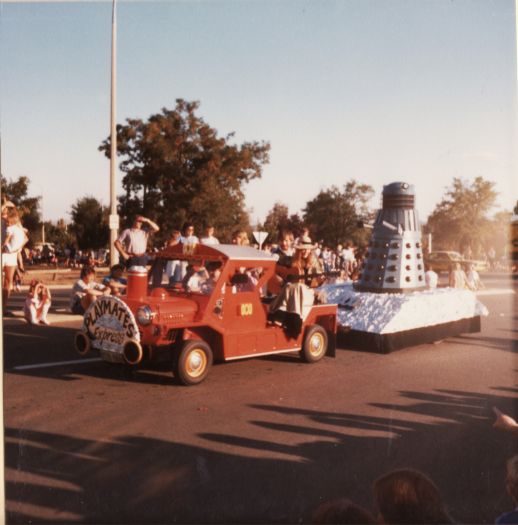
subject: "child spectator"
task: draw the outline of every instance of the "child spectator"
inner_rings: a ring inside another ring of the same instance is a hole
[[[438,275],[432,268],[429,264],[425,264],[425,279],[426,287],[429,289],[433,289],[437,288],[438,282]]]
[[[452,288],[463,289],[467,289],[468,287],[466,275],[459,262],[455,262],[451,264],[449,276],[449,286]]]
[[[47,314],[51,304],[51,295],[49,289],[41,281],[33,280],[31,282],[29,291],[24,304],[24,317],[30,324],[37,325],[39,324],[46,325],[50,324],[47,318]]]
[[[121,264],[117,264],[112,266],[110,270],[110,274],[103,279],[102,284],[110,289],[111,295],[115,296],[119,296],[126,292],[127,280],[123,278],[124,266]]]
[[[110,289],[102,284],[95,282],[95,271],[93,267],[89,266],[86,266],[81,269],[80,278],[73,286],[70,304],[71,312],[76,315],[83,315],[92,302],[96,300],[98,296],[110,294]]]
[[[312,517],[312,524],[375,524],[376,520],[371,513],[362,507],[345,498],[341,498],[323,503],[317,508]]]
[[[450,524],[452,521],[445,508],[439,491],[433,482],[425,475],[417,471],[409,469],[401,469],[392,471],[382,476],[375,481],[374,486],[375,499],[381,517],[380,522],[388,525],[401,524]]]
[[[507,471],[506,480],[506,488],[508,493],[516,506],[514,510],[503,514],[498,517],[495,522],[497,525],[512,524],[518,523],[518,498],[518,455],[515,455],[508,460],[506,466]]]
[[[480,278],[479,273],[475,269],[474,264],[470,264],[466,276],[466,281],[469,288],[474,291],[484,288],[484,286]]]

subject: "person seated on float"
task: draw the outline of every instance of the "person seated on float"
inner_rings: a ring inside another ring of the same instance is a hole
[[[245,267],[239,267],[236,271],[233,280],[232,293],[248,292],[252,292],[254,291],[258,281],[252,274],[252,272]]]
[[[219,280],[221,273],[221,265],[208,269],[209,277],[202,285],[201,288],[202,293],[206,294],[210,294],[215,287],[218,280]],[[225,290],[225,285],[222,285],[222,294]]]
[[[186,274],[182,281],[182,285],[187,292],[194,292],[201,293],[204,285],[209,279],[209,274],[206,268],[199,263],[190,263],[187,265]]]
[[[309,238],[303,236],[295,247],[295,253],[289,273],[285,277],[286,282],[279,294],[270,305],[270,321],[283,323],[285,314],[296,314],[292,317],[293,325],[290,330],[295,335],[300,328],[303,321],[307,316],[315,300],[314,289],[322,284],[325,278],[322,274],[322,268],[319,261],[313,251],[314,247]]]
[[[123,276],[124,270],[124,266],[121,264],[117,264],[112,266],[110,270],[110,274],[105,277],[102,281],[102,285],[109,287],[112,296],[119,296],[125,293],[127,284],[127,280]]]
[[[277,265],[290,268],[292,261],[292,259],[295,253],[294,242],[294,238],[293,233],[289,231],[281,232],[279,244],[271,253],[277,258]]]
[[[250,243],[247,232],[243,230],[238,230],[233,233],[232,238],[232,244],[234,244],[240,246],[248,246],[251,244]]]
[[[80,275],[80,279],[73,285],[70,303],[70,308],[72,313],[78,315],[83,315],[88,308],[99,296],[106,295],[110,295],[110,288],[95,281],[95,269],[89,265],[82,268]]]

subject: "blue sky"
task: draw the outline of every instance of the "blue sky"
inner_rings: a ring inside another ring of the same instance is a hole
[[[479,175],[496,183],[501,207],[510,210],[518,197],[513,181],[516,170],[516,49],[514,2],[510,0],[333,0],[217,1],[118,1],[118,123],[132,117],[145,118],[164,107],[173,108],[176,98],[201,101],[200,114],[223,135],[235,130],[237,140],[268,140],[271,144],[271,161],[260,180],[249,183],[246,192],[252,220],[262,219],[277,200],[285,203],[296,213],[322,189],[354,178],[376,189],[375,208],[383,185],[399,179],[415,184],[420,217],[425,220],[455,176],[470,180]],[[43,196],[44,218],[52,220],[65,217],[76,199],[90,194],[109,204],[109,161],[96,149],[109,132],[111,2],[51,2],[27,3],[0,1],[0,127],[2,143],[2,172],[10,179],[24,174],[32,180],[31,193]]]

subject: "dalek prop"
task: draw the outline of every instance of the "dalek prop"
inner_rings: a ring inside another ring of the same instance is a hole
[[[360,278],[354,286],[356,290],[360,291],[382,293],[401,293],[425,289],[424,265],[422,249],[421,234],[417,213],[415,209],[415,196],[413,186],[403,182],[395,182],[383,187],[382,208],[378,212],[374,224],[367,254],[361,270]]]

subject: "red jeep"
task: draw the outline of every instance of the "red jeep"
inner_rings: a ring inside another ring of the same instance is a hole
[[[102,296],[85,312],[82,330],[75,335],[75,347],[82,357],[96,350],[104,360],[135,366],[146,360],[172,360],[175,377],[185,385],[199,384],[207,376],[213,360],[225,361],[258,356],[294,352],[298,352],[305,361],[312,363],[320,360],[325,355],[335,356],[337,305],[313,305],[303,321],[297,314],[286,314],[284,321],[279,322],[279,317],[272,318],[269,311],[270,297],[263,297],[266,284],[275,274],[277,261],[269,254],[252,248],[233,245],[179,245],[164,250],[156,256],[164,264],[183,265],[183,273],[188,272],[181,282],[148,290],[148,275],[144,268],[129,269],[126,295],[121,297]]]

